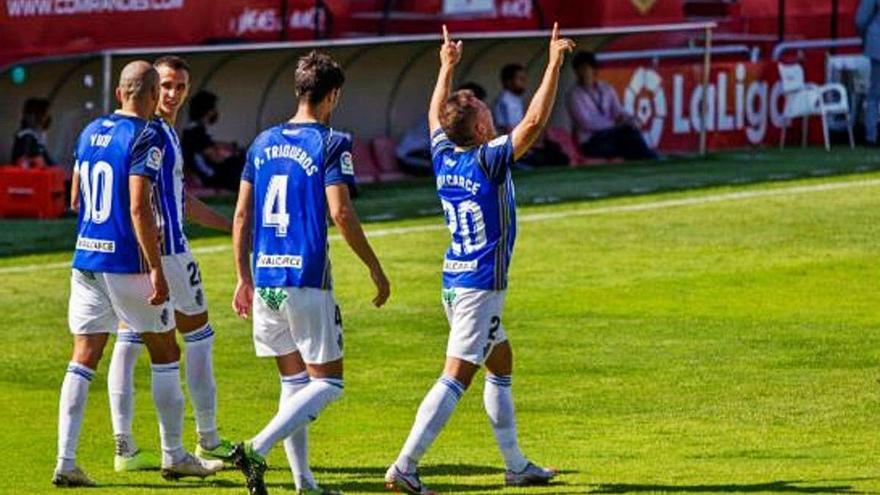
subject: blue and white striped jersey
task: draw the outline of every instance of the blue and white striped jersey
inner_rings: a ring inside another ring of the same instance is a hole
[[[83,130],[78,139],[75,154],[75,168],[79,175],[79,203],[78,234],[73,263],[74,268],[90,271],[116,273],[140,273],[146,271],[146,264],[136,238],[130,215],[129,175],[145,176],[155,183],[163,163],[163,145],[160,128],[155,123],[138,118],[115,113],[94,120]],[[157,194],[154,186],[153,197]]]
[[[161,224],[163,248],[163,254],[169,255],[180,254],[188,251],[188,242],[184,231],[185,213],[185,207],[183,158],[179,136],[173,127],[162,119],[158,117],[154,120],[162,132],[164,158],[158,181],[160,194],[157,202],[161,215]]]
[[[332,284],[327,233],[327,205],[325,187],[336,184],[354,185],[354,172],[351,153],[352,143],[350,135],[335,131],[321,124],[297,124],[285,123],[266,130],[257,137],[249,149],[242,179],[253,184],[254,202],[253,263],[256,287],[309,287],[331,290]]]
[[[432,135],[432,158],[438,193],[452,239],[444,260],[443,288],[466,288],[486,290],[503,290],[507,288],[507,275],[516,236],[515,195],[510,169],[515,159],[510,136],[502,136],[486,144],[458,152],[441,129]]]

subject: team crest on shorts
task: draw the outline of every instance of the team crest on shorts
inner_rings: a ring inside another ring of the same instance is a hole
[[[445,304],[452,305],[456,297],[456,293],[454,288],[450,289],[443,289],[442,294],[442,298]]]
[[[287,296],[286,292],[282,289],[278,288],[258,288],[257,292],[259,296],[265,303],[268,307],[274,311],[278,311],[285,300],[286,300]]]
[[[163,326],[167,326],[169,322],[169,317],[170,317],[168,308],[164,308],[161,313],[160,318],[161,322]]]

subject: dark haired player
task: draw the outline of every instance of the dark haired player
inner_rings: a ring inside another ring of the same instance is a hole
[[[168,55],[154,61],[154,67],[159,75],[160,94],[155,119],[163,144],[163,161],[157,178],[158,192],[156,204],[161,215],[162,264],[169,285],[171,301],[174,307],[176,326],[184,341],[186,382],[194,413],[198,438],[195,453],[199,458],[220,460],[227,459],[231,453],[232,443],[219,437],[216,422],[216,386],[214,377],[212,351],[215,333],[208,317],[207,302],[198,265],[189,247],[183,221],[188,218],[208,227],[227,232],[231,230],[230,220],[215,212],[185,189],[180,138],[174,128],[180,110],[187,99],[190,87],[190,67],[182,58]],[[143,339],[127,328],[120,328],[108,374],[108,387],[112,422],[116,446],[114,464],[115,471],[132,471],[159,468],[159,463],[150,452],[137,447],[132,434],[134,399],[134,368],[143,347]],[[173,479],[186,475],[202,476],[206,470],[195,464],[191,469],[164,473]]]
[[[431,494],[418,477],[418,463],[447,422],[478,369],[485,364],[487,371],[484,392],[484,403],[506,466],[505,481],[507,485],[522,486],[548,483],[555,473],[531,463],[519,450],[511,390],[512,352],[501,319],[507,284],[507,272],[513,250],[516,231],[514,191],[510,171],[510,166],[526,153],[542,132],[550,116],[556,96],[560,69],[566,53],[574,48],[574,41],[559,38],[558,26],[554,25],[549,51],[549,62],[542,81],[522,121],[507,135],[495,138],[493,120],[489,108],[469,91],[450,92],[455,67],[462,58],[462,42],[452,42],[444,25],[444,41],[440,51],[441,67],[430,105],[429,122],[432,139],[432,158],[438,192],[452,240],[444,260],[442,301],[450,326],[446,363],[442,375],[423,400],[410,433],[396,461],[386,472],[386,488],[411,494]]]
[[[235,447],[232,459],[245,475],[250,494],[267,494],[263,476],[266,469],[265,457],[274,445],[283,440],[299,494],[330,494],[318,487],[308,467],[305,434],[308,423],[343,393],[343,340],[341,315],[333,294],[327,230],[328,213],[348,244],[367,267],[378,292],[372,303],[380,308],[390,296],[390,286],[378,259],[366,238],[350,200],[349,188],[354,182],[350,135],[337,132],[327,126],[339,101],[344,79],[342,68],[328,55],[314,51],[299,59],[294,77],[299,107],[291,120],[262,132],[249,148],[234,219],[233,240],[238,280],[233,302],[234,310],[244,319],[253,308],[253,335],[257,356],[275,357],[281,377],[281,397],[277,414],[255,437]],[[250,256],[253,250],[253,276]]]
[[[70,329],[74,336],[74,350],[62,387],[59,407],[58,460],[52,483],[59,486],[90,486],[94,484],[74,462],[89,387],[110,333],[115,332],[121,319],[144,341],[151,358],[152,396],[159,415],[163,475],[210,475],[223,467],[221,461],[203,461],[189,454],[182,446],[183,404],[179,368],[180,351],[175,339],[173,306],[168,302],[169,290],[162,264],[160,238],[154,207],[155,187],[164,159],[161,129],[152,119],[159,97],[159,74],[148,62],[134,61],[123,67],[116,95],[122,107],[116,112],[94,120],[81,132],[76,148],[76,159],[73,180],[78,186],[78,234],[74,256],[68,316]]]

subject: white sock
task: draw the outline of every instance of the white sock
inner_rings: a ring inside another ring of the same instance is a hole
[[[62,472],[72,470],[75,466],[76,450],[87,400],[89,387],[95,371],[76,362],[70,362],[62,384],[59,402],[58,445],[58,455],[56,471]]]
[[[288,399],[280,406],[277,414],[261,432],[251,440],[252,447],[258,454],[265,456],[276,443],[291,435],[296,430],[315,420],[320,412],[331,402],[339,397],[343,390],[343,379],[315,378],[305,387],[296,394]]]
[[[163,364],[151,364],[152,376],[152,393],[159,420],[161,445],[163,453],[162,465],[166,466],[181,460],[185,454],[182,443],[182,436],[184,409],[185,405],[180,383],[179,362]]]
[[[137,448],[132,435],[132,426],[134,403],[134,370],[139,356],[143,348],[143,341],[137,333],[129,331],[120,331],[117,336],[108,372],[108,391],[111,414],[111,419],[116,445],[116,455],[129,456],[136,452]]]
[[[494,375],[487,373],[484,388],[484,405],[494,432],[500,450],[504,459],[507,470],[519,473],[526,468],[528,461],[523,455],[518,446],[514,407],[511,389],[512,379],[510,375]]]
[[[284,446],[297,490],[317,488],[317,484],[310,469],[308,459],[308,425],[304,425],[282,441]],[[295,375],[281,376],[281,388],[279,408],[291,397],[306,387],[310,382],[308,373],[304,371]]]
[[[214,338],[214,331],[209,323],[198,329],[183,336],[185,343],[185,371],[188,389],[196,420],[196,427],[200,444],[203,448],[212,449],[216,447],[220,441],[216,425],[216,386],[213,372],[212,357],[212,350]]]
[[[407,473],[415,472],[422,457],[448,421],[465,389],[461,383],[452,377],[442,375],[423,400],[419,408],[411,431],[395,463],[398,469]]]

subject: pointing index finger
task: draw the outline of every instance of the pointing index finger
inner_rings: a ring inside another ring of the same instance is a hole
[[[444,44],[449,44],[450,42],[450,38],[448,30],[446,25],[444,24],[442,27],[444,42]]]
[[[559,31],[558,22],[554,22],[554,24],[551,39],[554,42],[558,40],[559,36]]]

